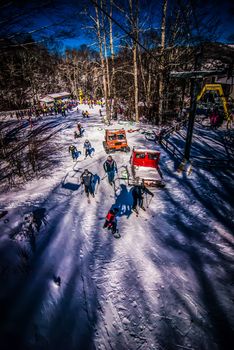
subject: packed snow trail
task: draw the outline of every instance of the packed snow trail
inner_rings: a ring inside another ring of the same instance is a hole
[[[8,222],[0,220],[0,249],[2,266],[6,268],[1,271],[2,281],[0,291],[0,339],[1,349],[52,349],[87,350],[91,349],[114,350],[157,349],[161,350],[188,349],[228,349],[228,342],[232,341],[233,309],[230,298],[233,294],[232,280],[233,270],[233,248],[232,181],[232,173],[195,170],[190,177],[175,172],[173,160],[162,150],[161,165],[166,181],[166,189],[154,189],[155,195],[146,212],[140,210],[139,217],[131,213],[132,199],[129,187],[120,180],[117,196],[105,178],[101,181],[96,194],[89,205],[79,179],[82,172],[86,167],[100,178],[104,177],[103,162],[107,158],[102,146],[104,134],[96,109],[89,110],[91,117],[88,121],[78,117],[76,112],[56,121],[54,141],[59,148],[60,163],[47,179],[39,179],[27,184],[24,189],[1,194],[2,209],[8,210]],[[28,243],[17,242],[9,238],[10,232],[18,230],[25,214],[36,210],[41,212],[41,225],[36,237],[36,248],[34,254]],[[119,229],[122,237],[117,240],[107,231],[102,228],[106,214],[113,204],[120,208]],[[72,142],[81,152],[83,143],[87,137],[95,149],[94,157],[85,159],[83,155],[74,163],[68,153],[68,147]],[[129,146],[156,147],[139,132],[127,134]],[[85,136],[75,142],[72,136],[78,119],[86,128]],[[128,164],[130,154],[118,153],[113,155],[119,167]],[[60,286],[54,282],[59,275],[61,282]],[[115,123],[114,128],[123,127]],[[126,124],[126,129],[133,127]],[[21,257],[26,251],[26,258]]]

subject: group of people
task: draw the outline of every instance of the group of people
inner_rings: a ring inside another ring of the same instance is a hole
[[[132,195],[133,199],[132,211],[134,211],[138,217],[138,207],[145,211],[146,210],[144,204],[144,195],[151,195],[153,198],[154,194],[145,186],[143,179],[141,183],[139,178],[136,178],[136,183],[131,190]],[[117,220],[119,212],[119,209],[116,207],[112,207],[108,212],[106,216],[103,228],[106,228],[111,231],[114,236],[117,232],[118,234],[117,224]],[[116,236],[119,237],[121,236]]]
[[[86,139],[83,145],[85,159],[86,158],[89,156],[91,159],[92,157],[93,152],[94,154],[94,149],[91,144],[89,140],[87,139]],[[72,157],[73,161],[76,161],[81,154],[81,151],[78,151],[75,145],[70,145],[68,150]]]
[[[140,182],[140,179],[136,179],[136,183],[131,190],[133,200],[132,209],[138,216],[138,207],[142,209],[142,210],[146,210],[144,204],[144,194],[154,196],[152,192],[145,187],[144,181]],[[84,191],[87,197],[89,204],[90,202],[90,196],[95,197],[95,189],[96,183],[94,174],[86,168],[83,172],[80,177],[80,182],[84,187]],[[102,178],[107,177],[109,185],[115,187],[115,177],[118,172],[118,168],[116,162],[110,154],[103,164],[103,168],[106,175]],[[111,231],[114,236],[118,232],[117,225],[117,221],[119,210],[117,207],[113,206],[107,213],[103,227]],[[92,154],[94,150],[92,146],[90,141],[86,139],[83,145],[85,160],[88,156],[92,158]],[[73,160],[76,161],[79,156],[81,152],[77,150],[76,146],[72,145],[68,147],[71,154]],[[77,123],[77,130],[74,134],[75,139],[83,136],[85,130],[82,126],[81,123]],[[87,117],[87,113],[83,111],[82,115]],[[100,182],[100,177],[98,181],[97,187]],[[101,117],[101,110],[99,110],[100,115]]]
[[[72,108],[77,106],[77,102],[73,100],[71,101],[65,101],[55,102],[53,106],[47,106],[46,104],[40,105],[36,105],[30,108],[14,112],[10,112],[10,116],[12,117],[16,116],[17,120],[21,120],[34,117],[38,118],[43,117],[50,115],[55,115],[60,114],[65,117],[67,112],[72,110]]]
[[[143,179],[141,182],[137,177],[136,183],[131,190],[133,201],[132,209],[138,216],[138,207],[145,211],[144,200],[144,195],[151,195],[153,198],[154,194],[145,186]],[[114,184],[115,174],[119,173],[118,172],[116,161],[109,155],[103,165],[103,168],[108,178],[108,181],[111,186]],[[113,234],[116,234],[117,230],[117,220],[119,209],[115,207],[110,209],[106,217],[103,227],[104,228],[110,229]],[[90,193],[94,198],[94,190],[92,186],[92,178],[93,174],[88,171],[86,168],[84,172],[81,176],[82,180],[81,182],[85,187],[85,192],[88,197]]]
[[[83,109],[82,114],[83,118],[89,118],[89,112],[86,110],[85,112]]]

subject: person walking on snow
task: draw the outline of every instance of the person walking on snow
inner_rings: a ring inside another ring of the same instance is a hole
[[[109,184],[110,182],[111,187],[114,182],[115,173],[117,173],[118,172],[117,167],[116,161],[114,160],[113,160],[112,156],[108,156],[106,161],[104,162],[103,166],[104,170],[107,175],[108,179]]]
[[[111,230],[112,234],[116,234],[114,233],[118,232],[117,227],[117,221],[116,217],[119,211],[118,207],[113,209],[110,209],[107,215],[106,216],[105,222],[103,226],[103,228],[108,228],[106,229]]]
[[[79,153],[81,153],[77,151],[77,149],[74,145],[70,145],[69,148],[69,154],[70,152],[73,160],[74,161],[75,159],[76,161],[79,156]]]
[[[92,148],[90,141],[86,139],[84,143],[84,146],[83,147],[85,151],[85,157],[86,159],[88,155],[92,158],[91,154]]]
[[[79,136],[82,137],[85,130],[81,125],[81,123],[79,123],[78,122],[77,127],[79,134]]]
[[[84,190],[89,200],[89,194],[91,194],[94,198],[95,196],[92,184],[94,175],[87,169],[85,169],[80,178],[81,180],[81,184],[84,185]]]
[[[138,177],[136,180],[136,182],[137,182],[132,189],[133,203],[132,210],[138,213],[137,206],[137,205],[142,209],[145,211],[146,210],[144,206],[144,194],[148,194],[152,196],[153,198],[154,194],[151,191],[147,189],[144,183],[144,181],[143,179],[141,184]]]

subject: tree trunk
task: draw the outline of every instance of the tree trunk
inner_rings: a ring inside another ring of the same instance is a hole
[[[162,123],[163,111],[163,105],[164,81],[164,62],[164,54],[165,44],[166,24],[166,18],[167,4],[167,0],[163,0],[162,18],[161,27],[161,64],[159,78],[159,104],[158,111],[159,121],[159,125],[163,124]]]
[[[104,14],[102,12],[102,23],[103,37],[103,41],[104,53],[105,61],[106,75],[107,89],[108,97],[108,101],[110,98],[111,93],[110,90],[110,79],[109,66],[109,62],[107,52],[106,35],[106,31],[104,18]],[[105,0],[104,6],[106,11],[106,0]],[[102,8],[103,5],[102,0],[100,4]]]
[[[135,121],[139,123],[139,110],[138,105],[139,101],[138,82],[138,73],[137,54],[138,49],[137,51],[138,46],[136,42],[134,40],[133,45],[133,63],[134,83],[134,97],[135,117]],[[134,37],[137,41],[138,37],[138,0],[134,0],[136,10],[134,14],[133,8],[133,4],[132,0],[129,0],[130,14],[132,28],[134,35]]]
[[[112,26],[112,22],[111,18],[109,18],[109,22],[110,38],[110,43],[111,59],[112,63],[111,80],[112,89],[113,95],[110,97],[113,97],[114,101],[116,101],[116,96],[115,79],[115,67],[114,63],[115,57],[114,52],[113,35]],[[113,0],[110,0],[110,17],[112,17],[112,12]]]
[[[137,58],[137,44],[134,43],[133,51],[133,55],[134,73],[134,93],[135,111],[135,121],[138,122],[139,122],[139,115],[138,102],[139,104],[138,97],[138,75]]]
[[[105,62],[103,54],[102,43],[103,45],[101,34],[99,16],[98,7],[96,6],[95,5],[96,19],[97,33],[99,45],[99,51],[101,63],[102,71],[103,84],[104,94],[106,105],[106,118],[109,123],[110,117],[110,112],[108,96],[107,77],[106,71]]]

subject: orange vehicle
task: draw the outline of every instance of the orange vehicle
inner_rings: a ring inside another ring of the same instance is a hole
[[[108,130],[109,129],[105,130],[105,140],[103,143],[104,148],[107,154],[108,153],[118,151],[130,152],[130,148],[127,143],[126,133],[124,129],[116,129]]]

